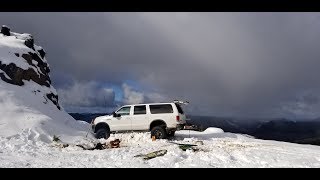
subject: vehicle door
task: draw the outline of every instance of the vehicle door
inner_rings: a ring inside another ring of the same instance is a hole
[[[112,122],[109,124],[114,127],[111,128],[115,131],[127,131],[132,130],[131,123],[131,118],[130,114],[131,106],[126,106],[122,107],[114,113],[119,116],[120,114],[120,117],[113,117]]]
[[[133,113],[131,117],[132,117],[132,129],[135,130],[148,130],[149,128],[149,122],[150,120],[148,114],[147,116],[147,112],[146,105],[136,105],[134,106],[133,107]]]

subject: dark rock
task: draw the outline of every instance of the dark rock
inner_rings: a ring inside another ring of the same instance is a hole
[[[47,63],[44,63],[42,59],[35,53],[30,53],[30,52],[28,53],[32,56],[33,60],[37,61],[38,63],[38,65],[37,65],[40,69],[43,74],[47,76],[49,75],[47,74],[51,71],[50,70]]]
[[[24,44],[28,47],[34,50],[35,50],[34,45],[34,40],[30,35],[30,38],[26,39],[28,40],[25,40]]]
[[[61,108],[58,102],[58,96],[52,93],[46,95],[48,99],[49,99],[56,105],[59,110],[61,110]]]
[[[5,77],[1,78],[8,83],[21,86],[24,85],[23,81],[21,80],[25,80],[29,81],[31,80],[42,86],[50,87],[50,81],[51,83],[49,76],[46,76],[42,74],[39,75],[34,69],[30,68],[26,70],[23,69],[18,67],[13,63],[8,64],[10,65],[2,65],[1,63],[0,69],[4,71],[7,75],[7,76],[11,78],[11,80]]]
[[[3,74],[5,73],[0,73],[0,77],[4,82],[8,83],[13,84],[11,79],[7,79],[7,77]]]
[[[45,57],[46,53],[42,48],[39,50],[37,51],[39,52],[42,59]]]
[[[18,58],[20,56],[19,53],[14,53]]]
[[[35,70],[30,68],[27,70],[25,70],[23,75],[22,79],[28,80],[28,81],[32,80],[38,84],[42,86],[50,87],[50,85],[47,81],[48,77],[41,74],[40,75],[34,71]]]
[[[31,55],[29,54],[22,54],[22,56],[21,57],[25,59],[28,63],[30,65],[32,65],[32,60],[33,60]]]
[[[44,79],[41,81],[48,81],[50,85],[51,83],[51,79],[50,81],[49,74],[50,70],[47,63],[44,63],[42,59],[35,53],[29,52],[29,54],[22,54],[22,58],[24,58],[27,62],[30,65],[35,67],[39,67],[39,68],[41,72],[39,72],[40,76],[40,79]],[[38,64],[33,64],[32,60],[36,61],[37,63]],[[42,84],[48,84],[43,82],[42,82]],[[45,85],[48,87],[50,86]]]
[[[23,69],[22,69],[18,67],[13,63],[11,63],[8,65],[2,65],[0,61],[0,69],[6,73],[6,74],[10,79],[7,78],[7,77],[2,74],[1,79],[6,82],[12,84],[20,86],[24,85],[23,81],[22,80]]]
[[[3,25],[1,29],[1,33],[5,35],[6,36],[10,36],[11,35],[10,30],[10,28],[4,25]]]

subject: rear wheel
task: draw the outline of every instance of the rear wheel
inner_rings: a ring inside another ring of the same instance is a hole
[[[95,137],[98,139],[108,139],[110,136],[110,131],[108,129],[104,128],[101,128],[97,130]]]
[[[175,131],[169,131],[167,135],[169,137],[174,137],[175,133]]]
[[[165,128],[161,126],[155,126],[157,127],[153,127],[151,131],[151,137],[154,136],[155,136],[156,139],[163,139],[167,138],[167,134]]]

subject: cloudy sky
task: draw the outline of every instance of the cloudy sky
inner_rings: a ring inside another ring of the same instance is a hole
[[[51,69],[51,77],[60,97],[61,102],[66,110],[74,112],[86,112],[109,111],[120,105],[125,104],[148,102],[171,101],[175,99],[189,100],[191,104],[187,108],[188,114],[242,117],[275,117],[308,118],[320,117],[320,13],[141,13],[123,13],[119,12],[105,13],[83,13],[0,13],[0,23],[10,26],[13,31],[30,33],[34,36],[37,44],[42,46],[46,50]]]

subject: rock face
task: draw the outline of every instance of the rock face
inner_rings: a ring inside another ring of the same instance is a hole
[[[34,38],[29,34],[22,34],[11,32],[9,27],[5,26],[2,26],[0,36],[0,77],[4,82],[19,86],[23,86],[27,83],[35,83],[40,86],[45,88],[41,88],[44,95],[43,97],[47,100],[48,99],[60,110],[61,108],[58,101],[58,96],[55,90],[51,85],[51,80],[49,75],[50,69],[45,57],[46,54],[43,48],[34,44]]]

